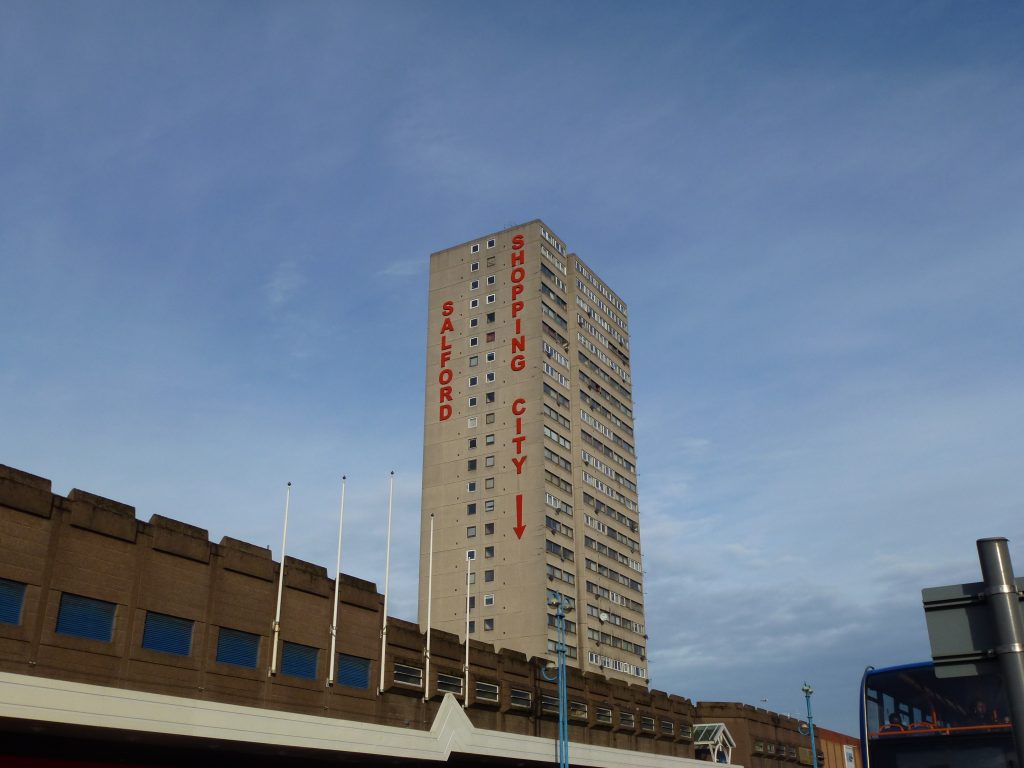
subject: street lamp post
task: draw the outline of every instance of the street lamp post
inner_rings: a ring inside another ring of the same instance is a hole
[[[814,692],[812,687],[805,681],[801,689],[805,696],[806,702],[807,715],[810,738],[810,747],[812,755],[812,762],[813,768],[818,768],[818,764],[815,740],[815,735],[811,705],[811,696]]]
[[[558,681],[558,759],[560,768],[569,768],[568,754],[567,691],[566,666],[567,648],[565,637],[565,614],[574,608],[568,599],[559,592],[555,592],[548,601],[548,605],[554,608],[558,638],[556,647],[557,661],[555,677],[548,676],[550,667],[542,666],[540,671],[543,678],[549,681]]]

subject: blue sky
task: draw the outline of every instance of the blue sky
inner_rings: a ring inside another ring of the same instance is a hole
[[[978,578],[975,538],[1005,535],[1024,574],[1022,435],[1024,428],[1024,8],[1014,3],[357,3],[7,3],[0,5],[0,461],[52,479],[59,494],[78,487],[133,504],[142,520],[159,513],[278,550],[285,481],[294,482],[289,554],[331,566],[340,476],[349,475],[344,571],[383,583],[387,475],[397,471],[392,613],[414,619],[428,253],[536,216],[543,219],[630,304],[652,684],[694,699],[743,701],[794,714],[802,709],[801,682],[811,680],[821,725],[853,732],[857,684],[863,667],[927,658],[920,588]]]

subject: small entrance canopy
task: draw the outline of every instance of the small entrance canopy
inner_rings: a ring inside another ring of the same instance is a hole
[[[695,724],[693,728],[693,736],[695,751],[699,753],[704,752],[710,757],[710,761],[716,763],[731,763],[731,751],[735,748],[736,743],[724,723],[709,723],[707,724]]]

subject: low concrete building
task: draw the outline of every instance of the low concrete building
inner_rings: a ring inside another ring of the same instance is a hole
[[[53,494],[49,480],[0,465],[0,734],[0,764],[24,765],[43,757],[80,760],[116,757],[150,765],[279,762],[281,756],[298,765],[323,761],[346,764],[540,764],[554,761],[557,726],[557,689],[540,674],[544,660],[471,640],[468,676],[464,672],[465,647],[454,634],[433,631],[428,673],[424,633],[413,623],[389,618],[386,651],[381,659],[382,597],[371,582],[341,576],[335,671],[331,685],[330,633],[335,583],[321,566],[286,557],[279,641],[275,649],[273,628],[280,567],[268,549],[227,537],[214,544],[203,528],[158,516],[140,522],[131,506],[76,489],[65,497]],[[570,756],[574,765],[670,768],[696,765],[692,738],[696,709],[689,699],[577,669],[568,669]]]
[[[697,720],[702,723],[724,723],[736,744],[731,754],[732,761],[750,768],[790,768],[797,765],[809,766],[813,764],[809,735],[802,733],[800,720],[749,705],[733,702],[702,702],[697,703]],[[819,757],[818,766],[824,768],[824,755],[820,744],[816,744]]]

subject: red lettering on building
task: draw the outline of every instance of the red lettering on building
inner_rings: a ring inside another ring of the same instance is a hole
[[[521,234],[513,236],[512,243],[513,251],[510,264],[511,298],[511,314],[515,327],[515,334],[511,343],[510,367],[513,372],[523,371],[526,367],[526,338],[521,332],[522,321],[519,315],[525,310],[525,301],[520,298],[525,292],[524,282],[526,275],[525,237]],[[517,475],[523,475],[528,456],[523,450],[526,437],[524,433],[523,417],[527,410],[527,399],[519,396],[511,403],[511,411],[515,419],[515,433],[511,441],[515,447],[515,455],[512,460]],[[526,527],[523,521],[523,494],[517,494],[516,499],[517,520],[514,531],[520,540]]]
[[[442,303],[442,316],[444,320],[440,329],[440,363],[441,369],[438,376],[439,386],[439,421],[444,421],[450,418],[452,414],[452,406],[448,403],[452,402],[452,388],[450,384],[454,377],[453,371],[447,366],[452,356],[452,346],[448,341],[445,334],[455,330],[451,317],[455,310],[453,300],[447,300]]]

